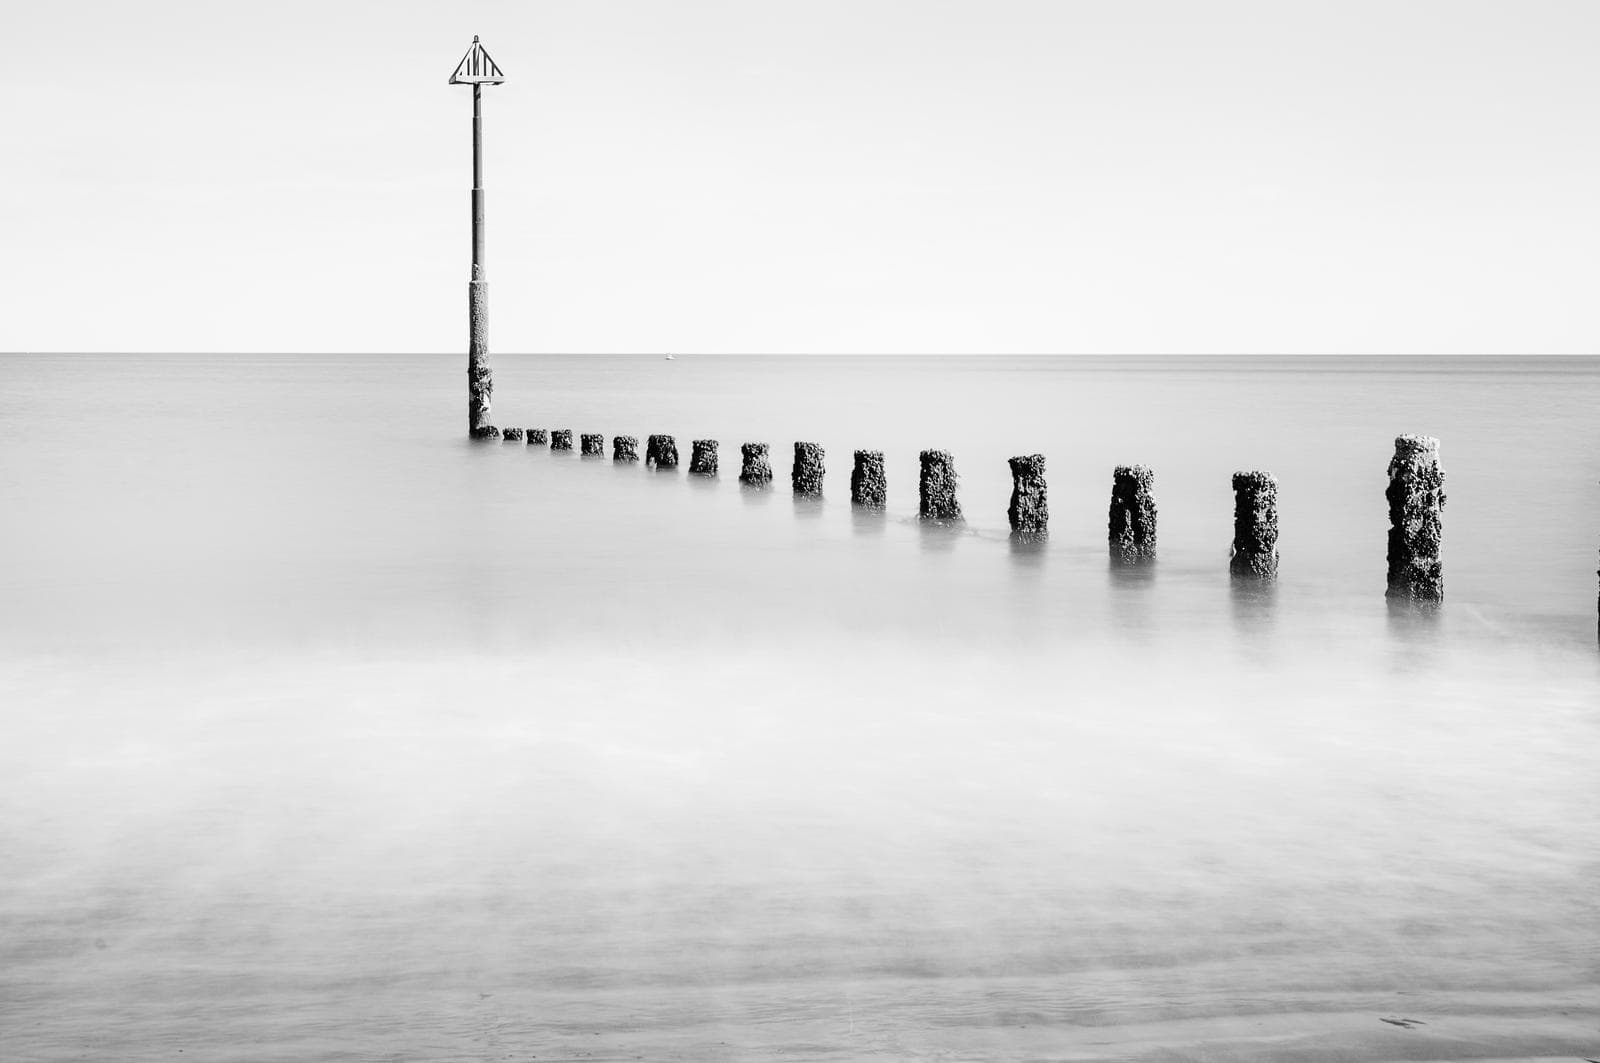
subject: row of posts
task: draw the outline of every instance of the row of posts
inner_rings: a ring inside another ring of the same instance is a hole
[[[1388,597],[1424,602],[1442,601],[1441,516],[1445,498],[1436,438],[1405,435],[1398,437],[1389,467]],[[1229,572],[1237,579],[1270,581],[1277,577],[1279,524],[1276,477],[1265,471],[1246,471],[1233,474],[1234,530]],[[1153,472],[1143,465],[1125,465],[1114,469],[1108,520],[1108,539],[1113,558],[1134,565],[1155,557],[1157,525]],[[1044,455],[1033,454],[1009,458],[1013,488],[1007,512],[1013,536],[1025,542],[1046,538],[1049,518]],[[919,518],[949,525],[963,520],[953,455],[944,450],[923,450],[919,457]],[[882,451],[856,449],[850,481],[852,504],[879,509],[886,505],[888,488]],[[791,476],[792,489],[797,496],[821,496],[825,471],[824,448],[815,442],[795,442]],[[742,444],[740,483],[767,487],[774,479],[767,443]],[[571,430],[509,429],[503,431],[504,440],[548,445],[557,452],[574,449]],[[648,467],[674,470],[679,464],[679,452],[673,435],[650,435],[642,458]],[[693,440],[688,472],[711,477],[718,473],[719,441]],[[619,434],[611,440],[614,462],[640,461],[638,438]],[[605,436],[585,433],[578,437],[582,455],[604,457]]]

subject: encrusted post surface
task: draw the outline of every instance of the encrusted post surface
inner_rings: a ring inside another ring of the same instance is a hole
[[[794,445],[794,457],[791,479],[793,491],[798,495],[816,496],[822,494],[825,474],[824,449],[819,443],[797,441]]]
[[[487,316],[487,282],[480,280],[469,281],[469,328],[468,389],[469,432],[474,433],[491,424],[492,372],[488,363]]]
[[[569,451],[573,449],[572,431],[568,429],[551,429],[550,434],[550,450],[555,451]]]
[[[938,450],[925,450],[920,453],[919,500],[919,517],[924,520],[950,522],[962,520],[962,512],[957,496],[957,478],[953,457],[949,452]]]
[[[763,486],[769,484],[773,477],[768,455],[768,445],[764,443],[746,443],[741,445],[742,466],[738,481],[745,484]]]
[[[1236,472],[1232,478],[1235,500],[1234,535],[1230,560],[1230,573],[1239,578],[1273,579],[1277,576],[1279,558],[1277,547],[1278,536],[1277,481],[1270,473],[1260,471]]]
[[[851,499],[854,504],[868,507],[881,508],[886,505],[887,487],[883,452],[870,450],[855,450],[851,479]]]
[[[638,448],[638,441],[636,437],[625,435],[618,435],[613,438],[613,462],[635,462],[639,460]]]
[[[680,460],[674,436],[657,434],[648,436],[645,462],[648,467],[663,469],[676,468]]]
[[[603,434],[595,433],[583,433],[580,437],[580,452],[582,456],[591,457],[604,457],[605,441]]]
[[[1021,537],[1037,538],[1047,534],[1049,521],[1044,454],[1010,457],[1009,464],[1013,479],[1013,489],[1007,513],[1012,532]]]
[[[548,430],[540,428],[526,428],[526,441],[528,445],[543,445],[548,443]]]
[[[709,476],[717,476],[719,443],[713,439],[697,439],[692,441],[692,451],[689,472],[696,475]]]
[[[1443,599],[1441,551],[1443,493],[1443,473],[1438,461],[1439,441],[1432,437],[1403,434],[1395,439],[1395,453],[1388,467],[1389,483],[1386,492],[1389,508],[1387,597],[1435,603]]]
[[[524,432],[523,428],[509,427],[502,430],[502,437],[505,442],[521,442],[524,438]]]
[[[474,439],[498,439],[500,436],[500,431],[496,426],[485,424],[472,429],[469,435]]]
[[[1153,471],[1142,465],[1123,465],[1115,467],[1108,519],[1108,539],[1111,553],[1126,560],[1136,560],[1154,555],[1157,539],[1157,510],[1153,497]]]

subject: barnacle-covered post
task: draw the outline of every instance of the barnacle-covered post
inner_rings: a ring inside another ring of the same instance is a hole
[[[648,436],[645,463],[648,468],[663,469],[676,469],[680,458],[673,435],[656,434]]]
[[[794,456],[791,479],[793,491],[796,495],[807,496],[818,496],[822,495],[825,472],[825,449],[818,443],[797,441],[794,445]]]
[[[765,487],[773,480],[773,473],[770,465],[768,444],[753,442],[741,444],[742,465],[739,480],[743,484],[759,487]]]
[[[694,475],[707,476],[716,476],[718,472],[718,463],[719,441],[712,439],[697,439],[692,441],[692,451],[689,472]]]
[[[1009,464],[1013,479],[1013,490],[1007,513],[1013,535],[1021,539],[1037,540],[1046,537],[1048,529],[1047,485],[1045,475],[1045,457],[1040,453],[1009,458]]]
[[[1388,467],[1389,484],[1386,492],[1389,508],[1387,598],[1436,603],[1444,598],[1440,552],[1444,501],[1443,474],[1438,462],[1439,440],[1414,434],[1396,437],[1394,455]]]
[[[940,523],[958,522],[964,518],[957,496],[957,476],[952,455],[946,451],[930,449],[920,452],[919,503],[919,517],[924,520]]]
[[[490,425],[490,403],[493,389],[492,374],[488,361],[487,312],[487,288],[484,253],[484,225],[485,215],[482,156],[481,90],[484,84],[503,84],[504,75],[474,36],[472,45],[450,78],[450,84],[471,84],[473,92],[473,184],[471,195],[472,260],[469,293],[468,410],[470,435],[483,436]]]
[[[1111,499],[1108,516],[1108,535],[1111,554],[1116,559],[1130,562],[1142,560],[1155,555],[1157,510],[1153,497],[1153,471],[1142,465],[1119,465],[1114,468]]]
[[[874,508],[883,508],[886,504],[886,480],[883,451],[855,450],[851,480],[851,501],[856,505]]]
[[[1230,561],[1230,573],[1237,579],[1275,580],[1278,573],[1279,556],[1277,547],[1279,532],[1277,502],[1277,481],[1272,474],[1261,471],[1235,472],[1232,478],[1235,500],[1234,535]]]

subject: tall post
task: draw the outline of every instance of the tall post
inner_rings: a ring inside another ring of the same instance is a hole
[[[492,371],[488,363],[487,282],[485,275],[484,246],[485,203],[482,182],[482,157],[481,84],[473,83],[473,186],[471,192],[471,224],[472,244],[471,278],[469,282],[469,324],[468,391],[469,431],[475,432],[491,423]]]
[[[483,184],[481,90],[484,84],[501,84],[505,77],[475,36],[471,47],[450,79],[451,84],[471,84],[473,92],[473,183],[471,193],[471,270],[468,295],[469,332],[468,369],[468,403],[469,433],[475,436],[488,434],[493,383],[488,357],[487,287],[485,257],[485,200]]]

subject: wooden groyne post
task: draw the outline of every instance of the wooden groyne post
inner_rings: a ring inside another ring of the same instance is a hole
[[[1235,578],[1271,580],[1277,577],[1279,557],[1277,548],[1278,536],[1277,481],[1270,473],[1259,471],[1233,473],[1232,482],[1235,496],[1234,533],[1230,562],[1230,572]]]
[[[508,442],[522,442],[524,438],[524,432],[523,428],[509,427],[503,430],[502,435],[503,441]]]
[[[551,429],[550,434],[550,450],[555,451],[571,451],[573,447],[572,433],[571,429]]]
[[[941,522],[955,522],[963,519],[957,495],[957,476],[952,455],[946,451],[929,449],[920,452],[919,501],[919,516],[922,520]]]
[[[794,456],[791,478],[793,491],[796,495],[807,496],[818,496],[822,495],[825,474],[824,449],[821,445],[813,442],[798,442],[794,442]]]
[[[604,457],[605,443],[603,434],[595,433],[583,433],[580,438],[580,455],[586,457]]]
[[[1442,508],[1445,502],[1442,470],[1438,462],[1439,442],[1436,438],[1417,435],[1402,435],[1396,438],[1394,455],[1388,467],[1389,484],[1385,493],[1389,504],[1390,529],[1388,533],[1386,598],[1438,603],[1443,597],[1442,565],[1440,555],[1442,531]]]
[[[674,436],[657,434],[648,436],[645,462],[647,467],[661,469],[675,469],[680,461]]]
[[[1039,539],[1047,535],[1049,518],[1044,454],[1010,457],[1009,464],[1013,479],[1013,488],[1007,513],[1013,535],[1023,539]]]
[[[1154,556],[1157,538],[1157,511],[1153,496],[1153,471],[1141,465],[1124,465],[1115,467],[1108,519],[1108,537],[1110,550],[1113,556],[1125,561],[1137,561]]]
[[[691,459],[689,469],[690,474],[704,476],[716,476],[718,471],[718,460],[719,442],[713,439],[697,439],[692,441]]]
[[[853,504],[873,508],[882,508],[886,506],[887,486],[883,452],[871,450],[855,450],[851,479],[851,499]]]
[[[528,445],[544,445],[548,443],[548,430],[540,428],[526,428],[526,441]]]
[[[638,448],[638,441],[636,437],[628,435],[618,435],[613,438],[613,461],[619,463],[635,462],[639,460]]]
[[[473,184],[471,194],[471,274],[469,282],[469,305],[468,400],[469,434],[478,438],[488,437],[493,381],[489,364],[485,248],[485,203],[483,181],[481,90],[484,85],[504,83],[504,75],[482,47],[478,37],[474,36],[472,44],[450,78],[450,84],[471,84],[473,94],[472,142],[473,146]]]
[[[769,452],[767,443],[743,443],[741,447],[742,464],[739,479],[740,483],[753,486],[765,486],[771,483],[773,476],[768,456]]]

